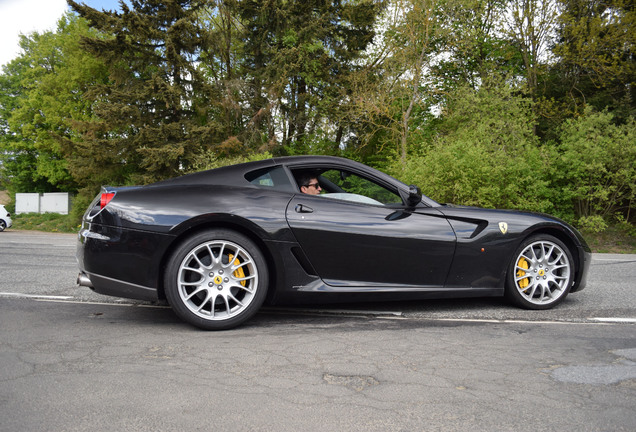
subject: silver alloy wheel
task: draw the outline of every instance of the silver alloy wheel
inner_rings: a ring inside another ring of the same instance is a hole
[[[567,293],[571,277],[571,264],[568,256],[560,246],[550,241],[543,240],[530,243],[519,255],[515,261],[515,268],[514,281],[516,289],[525,300],[536,305],[548,305],[556,301]]]
[[[206,320],[226,320],[243,313],[255,297],[258,286],[258,273],[255,262],[250,254],[240,246],[232,242],[221,240],[205,242],[197,246],[190,251],[182,261],[178,270],[178,293],[183,303],[192,313]]]

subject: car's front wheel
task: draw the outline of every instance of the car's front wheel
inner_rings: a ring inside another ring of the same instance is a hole
[[[205,231],[183,242],[175,251],[169,261],[165,275],[164,284],[167,299],[177,315],[188,323],[206,330],[218,330],[227,329],[240,325],[256,313],[265,299],[268,282],[268,271],[265,259],[259,249],[250,239],[239,233],[229,230],[220,229]]]
[[[519,247],[515,253],[507,275],[506,286],[506,296],[521,307],[528,309],[548,309],[563,301],[569,292],[574,278],[574,266],[572,256],[568,248],[558,239],[549,235],[536,235],[525,240]]]

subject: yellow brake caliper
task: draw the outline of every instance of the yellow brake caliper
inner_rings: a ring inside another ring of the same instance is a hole
[[[246,276],[242,267],[240,267],[234,271],[233,276],[236,278],[243,278]],[[240,262],[237,257],[233,264],[236,265],[240,265]],[[247,281],[243,280],[240,282],[243,287],[245,287]],[[231,261],[234,255],[233,254],[228,254],[229,261]]]
[[[527,260],[526,261],[524,257],[521,257],[518,262],[517,265],[520,269],[516,272],[517,277],[522,277],[526,275],[526,272],[521,269],[525,269],[527,270],[529,267]],[[527,287],[529,284],[529,279],[525,278],[518,281],[518,286],[523,289]]]

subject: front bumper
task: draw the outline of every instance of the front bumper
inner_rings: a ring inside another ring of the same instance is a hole
[[[580,257],[579,262],[579,266],[580,270],[577,274],[577,279],[572,287],[570,292],[574,293],[583,290],[586,286],[592,259],[592,254],[588,247],[587,249],[579,250]]]

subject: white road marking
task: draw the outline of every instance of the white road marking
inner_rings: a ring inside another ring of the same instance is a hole
[[[69,304],[95,305],[104,306],[113,306],[132,307],[147,308],[166,309],[170,309],[171,306],[146,304],[124,303],[95,302],[93,301],[69,300],[63,299],[48,299],[36,298],[33,300],[44,302],[64,303]]]
[[[463,318],[413,318],[418,320],[435,321],[504,324],[555,324],[560,325],[619,324],[636,324],[636,318],[622,317],[593,317],[583,321],[555,321],[533,320],[497,319]],[[305,315],[321,315],[355,317],[367,317],[372,316],[378,319],[410,319],[401,312],[387,311],[354,310],[340,309],[317,309],[271,308],[263,308],[260,312]],[[75,300],[74,297],[0,292],[0,297],[22,298],[45,302],[52,302],[72,304],[150,308],[161,309],[170,309],[170,306],[163,305],[140,304],[121,302],[113,303]]]
[[[264,312],[298,313],[338,315],[348,315],[379,316],[383,315],[388,316],[395,316],[399,317],[403,316],[403,312],[393,311],[381,311],[359,310],[337,309],[315,309],[293,308],[285,308],[265,307],[261,309]]]
[[[636,262],[636,260],[632,259],[609,259],[593,258],[592,261],[600,261],[619,262]]]
[[[74,298],[71,296],[64,296],[42,295],[34,294],[16,293],[0,292],[0,297],[26,298],[33,299],[57,300],[69,300]]]
[[[621,318],[615,317],[617,318],[609,317],[606,318],[602,317],[595,317],[589,319],[600,322],[609,323],[636,323],[636,318]]]
[[[48,247],[69,248],[76,248],[76,245],[64,244],[57,244],[45,243],[37,242],[11,241],[6,242],[9,244],[21,246],[40,246],[44,244]]]

